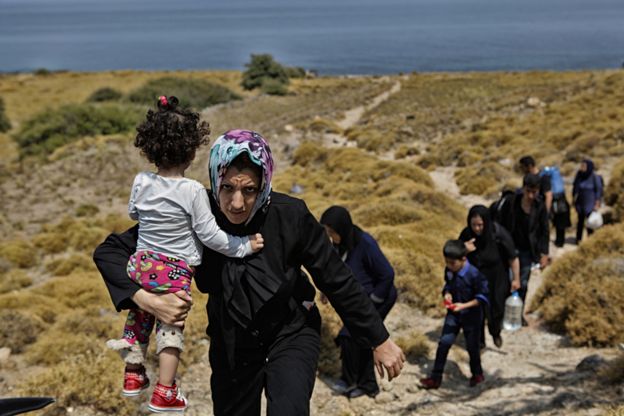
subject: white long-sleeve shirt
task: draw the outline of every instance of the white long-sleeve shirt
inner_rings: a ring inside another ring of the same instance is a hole
[[[251,246],[248,237],[231,236],[219,228],[211,211],[207,192],[203,185],[192,179],[163,177],[151,172],[141,172],[135,177],[128,206],[128,211],[131,218],[139,221],[139,233],[137,250],[150,250],[182,259],[192,266],[200,265],[201,261],[203,244],[212,249],[230,257],[243,257],[252,253]]]

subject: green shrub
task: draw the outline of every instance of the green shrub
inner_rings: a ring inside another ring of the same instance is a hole
[[[282,96],[287,95],[288,91],[288,86],[281,81],[274,79],[267,78],[263,80],[261,87],[261,92],[265,94],[271,95]]]
[[[71,104],[53,109],[45,110],[24,123],[20,130],[15,137],[22,155],[44,155],[48,154],[57,148],[84,136],[103,135],[122,133],[133,130],[141,118],[141,114],[136,109],[117,105]]]
[[[262,87],[269,80],[273,80],[269,82],[285,85],[284,88],[289,82],[288,76],[286,70],[282,65],[275,61],[271,54],[252,54],[250,62],[246,64],[247,70],[243,72],[243,78],[241,84],[244,89],[251,90]]]
[[[5,132],[11,129],[11,124],[5,113],[5,106],[4,101],[0,96],[0,133]]]
[[[210,106],[240,99],[240,97],[229,89],[224,86],[200,79],[181,78],[173,77],[165,77],[149,81],[141,87],[128,94],[128,98],[131,102],[154,106],[159,96],[163,95],[170,96],[176,96],[180,101],[180,105],[186,107],[191,107],[199,110]]]
[[[104,87],[95,91],[88,97],[87,102],[99,102],[112,101],[116,101],[120,100],[123,96],[121,92],[110,87]]]
[[[305,78],[306,74],[306,70],[304,68],[300,67],[285,67],[285,72],[289,79],[304,78]]]

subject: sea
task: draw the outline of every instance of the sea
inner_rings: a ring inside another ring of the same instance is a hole
[[[624,62],[624,0],[218,0],[0,0],[0,72],[32,71],[37,69],[87,71],[128,69],[165,70],[244,69],[252,54],[268,53],[284,65],[301,67],[325,75],[386,74],[439,71],[491,71],[572,70],[622,67]]]

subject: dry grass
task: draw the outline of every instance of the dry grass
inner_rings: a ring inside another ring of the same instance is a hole
[[[461,192],[491,195],[520,176],[512,168],[517,157],[532,152],[542,164],[558,163],[568,177],[576,169],[579,158],[587,153],[600,164],[610,155],[624,155],[624,131],[619,123],[624,113],[624,73],[611,71],[550,73],[415,74],[401,79],[402,89],[379,106],[366,112],[355,126],[344,131],[338,126],[346,111],[362,105],[390,88],[399,77],[328,78],[292,80],[292,94],[284,97],[258,96],[240,90],[240,72],[172,72],[167,75],[209,80],[224,85],[243,96],[242,101],[211,107],[202,113],[211,123],[215,137],[228,128],[242,127],[258,130],[269,139],[279,165],[273,188],[287,193],[294,182],[303,187],[302,197],[317,217],[330,205],[341,204],[351,210],[355,222],[376,238],[395,269],[400,302],[408,303],[431,315],[438,316],[443,264],[441,249],[444,240],[456,237],[464,223],[465,209],[442,192],[436,191],[427,172],[420,167],[458,166],[456,177]],[[17,393],[56,396],[61,408],[86,405],[106,414],[136,415],[137,405],[118,396],[122,364],[116,355],[104,349],[104,340],[119,334],[125,315],[114,313],[106,290],[89,259],[93,249],[110,231],[122,231],[133,224],[124,213],[133,176],[140,170],[152,169],[132,146],[133,133],[81,138],[56,150],[47,163],[20,160],[11,137],[25,120],[46,109],[51,101],[61,104],[81,103],[99,88],[111,87],[125,94],[164,72],[118,71],[106,73],[54,73],[45,77],[30,74],[0,75],[0,89],[13,130],[0,136],[0,187],[5,203],[0,219],[0,319],[21,325],[21,332],[6,324],[0,331],[3,345],[12,345],[14,355],[42,370],[20,376]],[[620,225],[605,228],[583,243],[578,252],[557,261],[549,271],[535,302],[549,327],[569,335],[575,345],[611,345],[622,341],[623,269],[624,228]],[[187,341],[195,346],[183,354],[181,372],[198,360],[205,359],[206,296],[193,291],[195,305],[186,324]],[[338,352],[333,340],[342,323],[330,307],[320,306],[324,321],[320,365],[323,374],[336,376],[340,370]],[[624,168],[615,167],[606,196],[614,199],[616,218],[621,218],[620,198]],[[428,352],[420,334],[410,334],[399,341],[414,361]],[[363,149],[326,149],[320,146],[328,134],[344,134]],[[206,183],[207,148],[202,148],[188,175]],[[528,106],[528,97],[538,97],[544,105]],[[376,154],[393,155],[402,161],[381,160]]]
[[[427,337],[423,334],[418,332],[412,332],[407,336],[399,338],[396,341],[397,345],[402,349],[406,356],[407,360],[413,363],[428,357],[429,351],[430,349]]]
[[[546,324],[555,331],[568,335],[575,345],[608,346],[624,342],[624,311],[621,306],[624,301],[624,281],[622,277],[624,266],[622,259],[624,252],[624,224],[603,227],[589,239],[584,240],[577,251],[568,254],[557,260],[547,272],[544,283],[536,295],[533,306],[540,310]]]

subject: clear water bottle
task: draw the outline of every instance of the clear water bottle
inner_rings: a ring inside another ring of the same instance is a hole
[[[522,318],[523,302],[519,295],[517,291],[514,291],[511,296],[506,299],[503,326],[504,330],[514,331],[520,329],[522,326]]]

